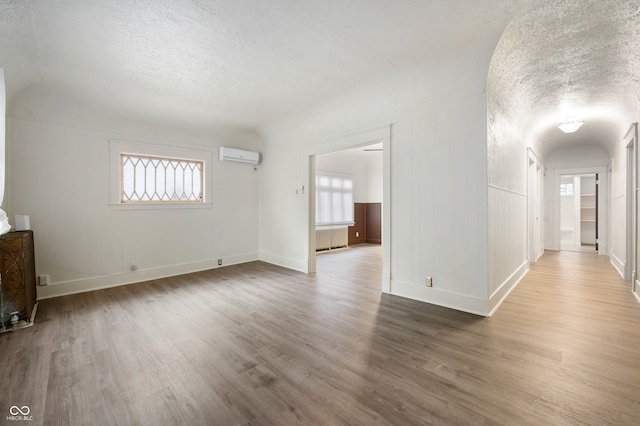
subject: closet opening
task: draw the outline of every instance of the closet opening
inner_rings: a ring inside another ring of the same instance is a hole
[[[598,233],[599,217],[599,175],[595,173],[583,174],[560,175],[560,250],[593,253],[598,253],[599,247]]]

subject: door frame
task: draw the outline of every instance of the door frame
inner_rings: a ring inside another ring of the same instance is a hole
[[[528,147],[528,161],[527,165],[528,187],[527,199],[528,207],[528,258],[530,263],[536,262],[544,252],[543,229],[543,225],[541,219],[543,208],[543,182],[542,175],[544,168],[533,150]],[[538,238],[540,245],[536,251],[536,238]]]
[[[378,143],[383,143],[383,192],[382,215],[382,239],[383,257],[382,292],[391,293],[391,205],[392,201],[391,186],[391,173],[392,137],[393,125],[386,126],[326,141],[313,147],[309,153],[308,168],[309,172],[308,181],[308,273],[315,273],[317,269],[316,261],[315,198],[315,190],[316,158],[317,156]]]
[[[560,226],[560,177],[563,175],[574,175],[599,174],[598,190],[600,195],[598,209],[601,215],[598,222],[599,248],[598,255],[608,255],[608,239],[609,231],[606,225],[609,221],[608,217],[603,219],[602,214],[608,214],[606,201],[610,196],[608,182],[607,166],[599,166],[597,167],[591,167],[567,169],[554,169],[554,182],[553,186],[554,190],[554,228],[553,233],[554,237],[553,246],[553,250],[560,250],[560,241],[561,237]]]
[[[626,249],[624,271],[624,280],[631,280],[631,288],[636,296],[640,288],[638,281],[637,273],[638,263],[637,254],[639,254],[638,239],[638,188],[640,184],[638,180],[638,123],[633,123],[628,130],[624,137],[626,153]]]

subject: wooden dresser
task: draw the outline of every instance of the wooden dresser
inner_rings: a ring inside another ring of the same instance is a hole
[[[10,325],[11,313],[18,312],[19,319],[29,323],[32,319],[32,314],[36,300],[36,284],[35,263],[33,230],[10,232],[0,236],[0,273],[1,285],[0,328],[4,323],[5,327]]]

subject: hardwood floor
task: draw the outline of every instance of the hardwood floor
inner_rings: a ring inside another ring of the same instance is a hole
[[[325,424],[580,425],[637,425],[640,418],[640,306],[605,258],[583,253],[547,252],[491,319],[487,319],[380,293],[381,249],[375,245],[318,255],[318,275],[306,275],[258,262],[72,296],[40,301],[35,327],[0,335],[0,421],[5,421],[11,406],[28,406],[33,420],[26,424],[121,425],[209,424],[218,425]],[[26,423],[6,420],[6,424]]]

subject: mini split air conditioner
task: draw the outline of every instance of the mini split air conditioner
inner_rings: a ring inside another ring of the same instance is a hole
[[[258,152],[244,150],[233,148],[221,146],[219,148],[219,161],[227,161],[243,163],[253,165],[258,165],[260,158],[260,153]]]

